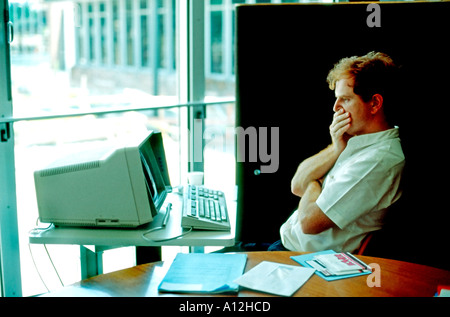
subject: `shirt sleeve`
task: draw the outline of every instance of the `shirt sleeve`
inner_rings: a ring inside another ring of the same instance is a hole
[[[338,227],[342,229],[363,215],[373,210],[380,210],[387,207],[392,204],[397,194],[401,173],[403,166],[401,162],[396,162],[381,160],[362,160],[350,162],[330,171],[322,192],[316,202],[319,207]]]

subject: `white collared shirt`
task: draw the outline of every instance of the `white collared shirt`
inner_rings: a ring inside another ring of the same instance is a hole
[[[352,252],[359,247],[360,243],[367,233],[381,229],[387,208],[401,196],[399,185],[405,161],[399,137],[399,129],[398,127],[384,131],[352,137],[336,162],[324,179],[322,192],[316,202],[319,208],[337,225],[316,235],[303,234],[298,218],[298,211],[294,212],[288,220],[280,228],[281,239],[284,246],[293,251],[313,252],[330,249],[339,252],[347,251]]]

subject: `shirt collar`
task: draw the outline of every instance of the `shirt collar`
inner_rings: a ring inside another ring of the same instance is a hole
[[[345,150],[349,156],[356,151],[369,146],[376,143],[391,139],[399,138],[399,129],[396,125],[394,128],[379,132],[360,135],[358,136],[354,136],[348,140],[347,146]]]

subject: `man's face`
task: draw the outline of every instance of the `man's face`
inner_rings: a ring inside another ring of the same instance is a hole
[[[335,91],[336,101],[333,108],[334,112],[338,112],[342,108],[345,112],[350,113],[351,119],[351,124],[349,130],[346,132],[350,135],[358,135],[366,133],[367,124],[369,123],[372,116],[370,112],[370,106],[369,102],[365,103],[360,96],[355,94],[353,90],[354,82],[354,78],[348,78],[346,79],[342,79],[336,82],[336,87]]]

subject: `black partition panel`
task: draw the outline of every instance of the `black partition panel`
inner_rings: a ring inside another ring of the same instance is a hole
[[[398,87],[399,97],[390,107],[390,114],[400,128],[402,142],[407,160],[404,181],[404,195],[397,205],[389,228],[393,228],[389,241],[395,255],[416,257],[412,250],[439,250],[450,220],[447,194],[449,174],[447,146],[450,126],[450,50],[449,46],[450,22],[450,2],[428,3],[399,3],[379,3],[370,8],[368,3],[328,4],[245,5],[237,7],[236,83],[237,109],[236,123],[242,137],[238,134],[237,183],[239,187],[238,204],[238,240],[245,242],[271,242],[279,239],[279,227],[297,207],[299,199],[290,192],[290,182],[299,163],[328,145],[331,141],[328,130],[333,115],[334,92],[329,89],[326,80],[327,73],[340,58],[355,55],[363,55],[373,50],[388,53],[402,69]]]

